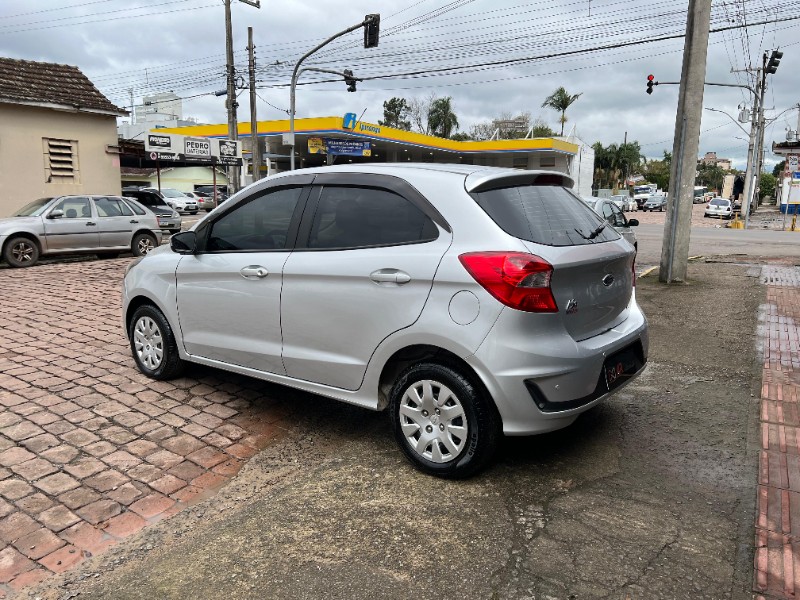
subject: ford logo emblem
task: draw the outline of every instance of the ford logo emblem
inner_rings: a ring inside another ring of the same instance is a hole
[[[602,283],[607,287],[611,286],[611,285],[614,281],[614,276],[611,274],[607,274],[602,278]]]

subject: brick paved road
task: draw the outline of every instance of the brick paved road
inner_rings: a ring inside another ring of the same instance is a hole
[[[289,409],[268,395],[277,388],[251,379],[197,367],[184,378],[166,383],[147,379],[135,367],[121,328],[120,284],[127,259],[45,264],[22,270],[0,269],[0,549],[0,597],[68,569],[153,522],[172,515],[194,500],[214,492],[240,469],[244,461],[286,429]]]

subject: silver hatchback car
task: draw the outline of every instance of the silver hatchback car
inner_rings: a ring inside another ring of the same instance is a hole
[[[644,369],[648,350],[648,324],[635,299],[634,249],[569,189],[573,181],[559,173],[451,165],[363,164],[306,169],[274,176],[248,186],[187,231],[128,267],[123,286],[123,322],[138,369],[155,380],[176,377],[187,361],[261,378],[371,409],[389,411],[395,437],[406,457],[424,472],[444,477],[467,477],[489,461],[502,435],[528,435],[560,429],[629,382]]]
[[[115,196],[60,196],[51,198],[42,198],[28,204],[9,218],[0,219],[0,250],[5,261],[12,267],[27,267],[35,265],[40,256],[71,253],[96,254],[110,255],[130,250],[135,256],[142,256],[160,244],[162,237],[156,215],[134,200]]]

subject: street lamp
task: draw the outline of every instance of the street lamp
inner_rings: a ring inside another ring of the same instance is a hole
[[[352,84],[353,89],[349,89],[351,85],[349,80],[357,80],[352,77],[352,72],[347,73],[330,70],[312,68],[300,69],[302,62],[307,58],[334,40],[357,29],[365,27],[364,47],[369,48],[378,46],[378,39],[380,18],[380,14],[371,14],[365,16],[363,21],[335,34],[302,56],[295,65],[293,72],[290,89],[290,145],[291,149],[290,160],[290,169],[295,170],[295,90],[298,77],[304,71],[315,71],[336,74],[344,77],[348,84],[348,91],[354,91],[356,84]]]

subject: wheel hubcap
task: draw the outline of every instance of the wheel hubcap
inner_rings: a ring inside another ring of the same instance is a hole
[[[135,323],[133,339],[135,351],[139,359],[148,369],[153,370],[157,369],[162,362],[164,353],[164,344],[162,335],[160,329],[154,320],[147,316],[143,316]]]
[[[33,257],[34,248],[29,244],[24,242],[20,242],[12,248],[12,254],[15,259],[20,262],[30,262]]]
[[[151,239],[147,237],[139,239],[138,245],[138,249],[140,253],[144,255],[151,251],[155,247]]]
[[[406,389],[400,404],[399,412],[401,428],[407,442],[417,454],[430,461],[437,463],[443,463],[455,459],[463,450],[467,442],[468,428],[466,416],[462,404],[453,392],[443,384],[432,380],[423,380],[414,383]]]

